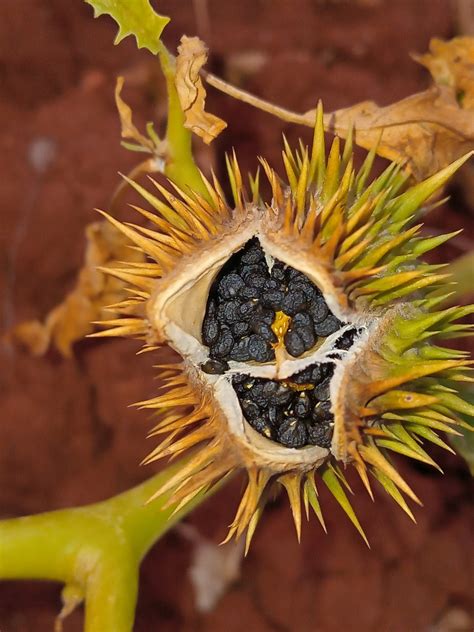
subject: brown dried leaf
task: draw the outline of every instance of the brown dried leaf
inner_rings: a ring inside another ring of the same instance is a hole
[[[9,339],[24,346],[32,355],[43,355],[52,344],[66,357],[72,356],[72,344],[94,330],[92,322],[105,318],[104,308],[125,298],[124,283],[98,270],[98,266],[109,265],[117,261],[143,261],[144,257],[141,253],[130,248],[127,239],[108,222],[96,222],[86,226],[86,237],[87,241],[84,265],[78,275],[76,286],[66,297],[64,301],[50,312],[43,323],[35,320],[21,323],[10,332]],[[109,309],[107,317],[111,317]]]
[[[226,122],[216,116],[205,111],[206,92],[201,79],[200,72],[207,60],[207,49],[204,43],[197,37],[191,37],[183,36],[178,51],[178,56],[176,60],[176,66],[175,83],[181,107],[185,117],[185,126],[200,137],[208,144],[217,137],[226,126]]]
[[[413,58],[428,69],[437,85],[446,85],[455,90],[457,99],[462,104],[463,108],[470,110],[474,108],[474,37],[457,37],[451,40],[445,41],[435,38],[430,41],[430,52],[423,55],[413,54]]]
[[[115,96],[116,106],[119,114],[121,126],[121,137],[127,139],[135,141],[137,145],[124,144],[127,148],[147,152],[158,155],[162,154],[165,148],[165,143],[158,138],[155,133],[152,137],[147,137],[140,133],[138,129],[134,124],[132,118],[133,114],[129,105],[122,99],[121,94],[124,83],[124,77],[118,76],[116,81]],[[148,125],[148,133],[152,129],[151,124]]]
[[[434,38],[430,44],[430,53],[413,57],[431,71],[435,84],[427,90],[385,107],[379,107],[375,102],[367,101],[348,108],[335,111],[325,116],[325,126],[329,130],[345,138],[353,124],[355,133],[355,143],[369,150],[378,144],[377,153],[389,159],[405,164],[416,180],[420,180],[431,175],[474,148],[474,38],[459,37],[446,42]],[[303,115],[314,120],[315,110]]]

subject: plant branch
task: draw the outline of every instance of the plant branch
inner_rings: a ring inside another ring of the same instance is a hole
[[[314,127],[316,112],[312,110],[306,113],[298,113],[287,109],[260,98],[246,91],[236,87],[209,72],[202,70],[201,72],[207,83],[225,94],[263,111],[275,116],[285,122],[304,125],[310,127]]]
[[[170,496],[165,494],[147,505],[147,501],[156,490],[184,464],[180,461],[129,491],[102,502],[86,506],[8,520],[0,521],[0,579],[42,579],[55,580],[80,589],[86,601],[85,632],[103,632],[108,629],[117,632],[128,632],[132,629],[138,588],[138,575],[140,562],[154,543],[181,518],[204,500],[210,493],[202,493],[174,515],[174,505],[167,505]]]

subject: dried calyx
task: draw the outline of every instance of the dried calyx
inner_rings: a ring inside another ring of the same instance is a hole
[[[337,138],[326,161],[322,113],[319,109],[312,150],[285,148],[283,156],[288,183],[281,180],[265,161],[261,161],[273,194],[265,204],[254,180],[246,191],[236,159],[229,160],[229,178],[235,204],[227,204],[218,181],[206,182],[208,197],[176,188],[174,193],[156,183],[160,198],[132,182],[155,211],[137,210],[151,222],[152,229],[110,221],[149,257],[145,264],[124,264],[108,272],[132,285],[131,296],[117,307],[124,317],[103,323],[108,329],[100,334],[142,337],[147,351],[168,343],[182,356],[182,362],[163,368],[164,392],[140,406],[157,410],[160,417],[151,435],[168,435],[146,461],[178,455],[194,447],[190,460],[156,495],[172,490],[181,505],[234,470],[245,469],[249,481],[229,534],[251,538],[273,486],[282,485],[287,491],[298,534],[301,526],[301,500],[324,523],[317,495],[315,473],[319,474],[359,531],[364,534],[343,488],[348,484],[339,466],[353,465],[371,496],[370,474],[411,517],[404,495],[419,501],[389,460],[390,450],[433,465],[422,444],[428,441],[449,449],[438,432],[454,433],[464,423],[459,414],[473,414],[474,408],[455,393],[457,385],[468,379],[469,362],[464,354],[442,346],[442,339],[469,332],[468,326],[455,322],[474,311],[471,306],[442,308],[445,277],[436,266],[419,261],[423,254],[449,239],[450,235],[424,238],[419,235],[423,205],[461,164],[461,160],[414,187],[407,188],[406,178],[395,164],[367,185],[374,152],[357,173],[353,170],[350,139],[341,155]]]

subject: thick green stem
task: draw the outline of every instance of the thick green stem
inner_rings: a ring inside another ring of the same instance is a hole
[[[44,579],[55,580],[79,587],[85,596],[86,604],[85,632],[103,632],[108,629],[117,632],[128,632],[132,629],[138,588],[138,573],[141,560],[152,545],[173,525],[207,496],[203,493],[172,517],[174,506],[165,507],[169,499],[167,494],[146,505],[149,496],[184,464],[179,462],[134,488],[109,500],[88,506],[57,511],[0,522],[0,579]]]

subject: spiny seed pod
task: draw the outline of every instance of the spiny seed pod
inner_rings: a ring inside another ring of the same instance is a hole
[[[261,200],[257,178],[246,192],[235,156],[227,163],[235,206],[228,206],[218,181],[206,182],[208,197],[175,188],[176,196],[156,182],[160,197],[129,181],[155,211],[136,209],[152,223],[153,229],[110,221],[149,257],[147,264],[127,263],[108,272],[132,285],[132,296],[116,307],[124,317],[103,323],[108,329],[95,335],[141,337],[147,350],[167,343],[183,357],[181,363],[162,367],[165,392],[139,406],[158,410],[159,422],[150,435],[168,435],[145,461],[180,455],[194,448],[187,462],[155,495],[171,492],[179,507],[235,470],[246,469],[248,484],[227,537],[247,532],[247,547],[273,486],[286,488],[299,538],[301,525],[301,497],[307,512],[311,506],[324,528],[315,479],[316,470],[364,538],[364,533],[343,489],[348,486],[340,466],[353,465],[371,497],[370,473],[412,518],[402,492],[415,502],[419,500],[389,460],[389,450],[435,465],[422,446],[425,441],[449,448],[436,432],[454,433],[464,423],[458,414],[473,414],[473,409],[456,392],[456,383],[468,380],[466,355],[438,345],[440,339],[466,334],[470,327],[454,322],[474,311],[473,306],[442,308],[447,277],[437,266],[421,262],[418,258],[452,236],[420,237],[422,206],[467,158],[458,161],[421,183],[407,189],[407,178],[394,163],[367,185],[375,152],[370,152],[358,173],[353,170],[351,141],[346,142],[342,157],[336,137],[326,161],[321,109],[319,108],[312,151],[302,148],[293,153],[287,145],[282,155],[289,183],[284,183],[263,159],[262,164],[273,194],[268,203]]]

